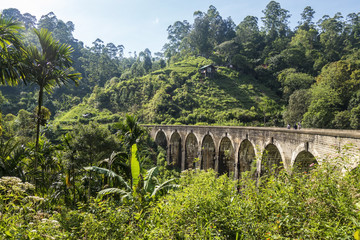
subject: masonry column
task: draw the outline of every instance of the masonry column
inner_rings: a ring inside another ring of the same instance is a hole
[[[185,156],[186,154],[185,147],[181,147],[181,170],[184,171],[185,169],[185,160],[186,156]]]
[[[167,156],[166,157],[168,165],[170,165],[171,157],[171,147],[170,140],[167,147]]]
[[[236,150],[235,148],[235,152],[234,167],[234,179],[238,179],[239,177],[239,170],[238,172],[239,168],[239,148],[237,148]]]
[[[216,151],[215,149],[214,164],[214,169],[218,174],[219,172],[219,151]]]
[[[195,165],[196,165],[196,169],[203,169],[203,162],[201,148],[201,143],[200,145],[199,143],[198,148],[197,154],[198,160]]]

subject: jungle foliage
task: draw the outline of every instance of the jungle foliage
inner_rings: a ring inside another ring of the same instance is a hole
[[[277,177],[271,176],[255,181],[251,174],[243,174],[239,181],[230,180],[227,175],[219,176],[213,171],[187,171],[182,173],[179,183],[180,187],[155,201],[143,202],[144,198],[137,198],[127,202],[118,198],[104,201],[99,198],[90,198],[87,203],[79,202],[72,208],[55,205],[47,206],[46,199],[34,196],[34,186],[15,177],[0,177],[1,205],[2,217],[0,221],[0,233],[3,238],[58,239],[77,239],[85,237],[91,239],[283,239],[358,239],[360,229],[359,168],[339,175],[339,167],[330,163],[345,159],[340,155],[337,159],[328,159],[309,172],[290,175],[283,169]]]
[[[325,15],[318,20],[314,19],[315,10],[307,5],[301,15],[301,20],[294,29],[289,28],[290,13],[275,1],[270,1],[265,7],[262,19],[249,15],[236,25],[231,18],[223,18],[214,6],[210,6],[206,12],[195,11],[193,23],[186,20],[176,22],[168,27],[168,41],[163,48],[163,52],[153,53],[148,49],[125,56],[124,51],[125,47],[121,44],[105,43],[98,38],[89,47],[73,37],[74,23],[61,21],[53,12],[41,17],[38,21],[30,13],[22,14],[16,9],[3,9],[3,18],[17,20],[23,24],[24,28],[16,31],[23,36],[25,46],[37,40],[31,28],[46,28],[53,33],[53,37],[63,43],[69,44],[73,49],[73,66],[83,77],[79,87],[56,88],[53,93],[44,96],[44,105],[52,113],[51,118],[56,120],[53,125],[61,131],[72,128],[73,123],[96,121],[102,124],[107,124],[115,122],[127,113],[136,113],[142,123],[187,124],[214,124],[282,126],[302,121],[304,127],[359,129],[360,123],[357,102],[359,87],[359,32],[360,26],[359,13],[350,13],[344,18],[340,12],[332,16]],[[26,86],[22,83],[16,88],[2,86],[2,110],[4,117],[8,114],[18,115],[21,109],[33,113],[36,103],[37,95],[32,85]],[[217,74],[213,78],[204,77],[198,72],[198,68],[212,63],[217,69]],[[298,91],[307,93],[300,95]],[[259,27],[261,20],[263,27]]]
[[[168,27],[168,41],[161,52],[153,54],[149,49],[124,56],[124,46],[96,39],[90,47],[73,37],[74,23],[61,21],[52,11],[38,20],[29,13],[22,14],[18,9],[4,9],[0,18],[0,166],[0,237],[6,239],[257,239],[360,239],[359,168],[342,172],[333,163],[346,161],[343,150],[335,159],[324,159],[311,172],[291,174],[283,170],[276,176],[263,176],[255,180],[251,173],[243,173],[242,178],[235,181],[224,175],[196,170],[179,173],[166,163],[166,149],[157,146],[139,123],[268,126],[282,126],[302,121],[304,127],[360,129],[360,13],[349,13],[345,20],[339,12],[332,17],[326,15],[314,23],[314,9],[307,5],[301,15],[302,19],[294,29],[289,28],[290,13],[273,0],[263,10],[262,29],[256,17],[247,15],[237,26],[230,17],[224,19],[213,5],[206,12],[195,11],[193,22],[177,21]],[[64,56],[46,61],[38,50],[44,48],[41,35],[52,46],[63,49]],[[198,70],[205,65],[213,65],[217,71],[211,76],[205,76]],[[67,88],[59,86],[69,82]]]

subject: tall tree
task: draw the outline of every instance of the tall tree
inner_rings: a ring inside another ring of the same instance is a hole
[[[243,19],[243,20],[236,28],[236,36],[235,41],[240,44],[242,49],[242,53],[248,57],[248,58],[255,59],[259,58],[261,52],[264,46],[264,40],[259,30],[258,23],[258,18],[253,16],[248,16]]]
[[[42,108],[44,91],[51,92],[54,87],[66,84],[70,81],[76,82],[81,79],[81,73],[74,73],[74,70],[71,65],[72,63],[71,54],[73,50],[69,45],[59,43],[59,41],[55,41],[50,32],[46,29],[34,30],[34,31],[38,38],[41,48],[39,49],[33,45],[26,47],[26,57],[25,61],[26,67],[26,79],[39,86],[37,115],[36,142],[36,152],[38,149],[40,130],[40,126],[42,119],[41,112]]]
[[[2,12],[3,17],[7,19],[11,19],[16,20],[20,22],[23,22],[26,28],[34,28],[36,24],[36,17],[28,13],[22,14],[21,14],[19,10],[15,8],[7,8],[9,9],[4,9]]]
[[[301,14],[301,21],[299,23],[301,29],[308,30],[311,28],[314,28],[314,22],[312,22],[312,20],[314,16],[315,12],[310,6],[306,6]]]
[[[85,76],[91,85],[98,85],[103,86],[107,80],[109,80],[113,77],[120,77],[121,73],[119,65],[119,59],[116,57],[119,51],[117,47],[112,43],[105,45],[101,39],[97,38],[93,43],[93,46],[90,48],[84,48],[81,52],[82,56],[80,60],[82,64],[81,66],[84,70]]]
[[[320,27],[320,42],[322,46],[323,54],[325,59],[330,62],[338,61],[341,57],[344,46],[344,37],[343,33],[344,29],[344,22],[342,21],[343,17],[342,17],[341,13],[336,13],[332,18],[327,15],[323,16],[318,22],[318,26]]]
[[[177,21],[172,25],[171,25],[167,28],[168,36],[169,43],[164,46],[165,54],[171,56],[176,54],[174,53],[180,52],[181,48],[182,40],[189,35],[191,26],[190,26],[189,22],[185,20],[183,21]]]
[[[200,11],[196,11],[194,14],[195,19],[194,21],[193,28],[189,36],[190,44],[193,49],[200,54],[204,56],[208,56],[211,51],[212,46],[210,40],[210,35],[209,31],[210,25],[208,18],[206,18],[205,14]]]
[[[265,16],[261,18],[264,24],[264,29],[269,37],[270,42],[271,41],[278,37],[281,37],[286,36],[289,31],[288,20],[289,19],[291,15],[290,15],[288,10],[282,9],[279,3],[275,1],[272,1],[267,5],[265,10],[263,10],[264,15]]]
[[[231,18],[224,20],[220,15],[216,8],[211,4],[207,12],[196,11],[194,14],[195,19],[192,30],[189,36],[189,42],[191,46],[195,51],[204,56],[209,56],[213,49],[218,45],[226,41],[232,40],[235,36],[235,25]]]
[[[152,61],[151,52],[147,47],[144,51],[139,53],[139,59],[142,63],[142,67],[144,68],[146,72],[149,72],[151,70],[152,66]]]
[[[210,5],[208,10],[205,16],[209,21],[210,25],[209,28],[211,41],[213,46],[215,46],[221,44],[222,42],[230,40],[235,37],[235,25],[230,16],[228,19],[223,19],[220,14],[217,10],[213,5]]]
[[[354,48],[360,48],[360,12],[358,13],[351,13],[347,15],[347,21],[346,25],[347,37],[348,41],[347,42],[347,48],[351,49]]]

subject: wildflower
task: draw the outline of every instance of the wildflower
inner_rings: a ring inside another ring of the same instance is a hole
[[[312,167],[316,164],[314,163],[313,163],[308,166],[311,167]]]

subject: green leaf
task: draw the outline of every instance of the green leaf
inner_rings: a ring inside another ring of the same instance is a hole
[[[117,179],[120,183],[121,184],[125,186],[127,190],[128,190],[132,189],[130,187],[124,179],[119,175],[112,171],[108,169],[103,168],[94,166],[89,166],[91,167],[84,167],[84,169],[88,171],[92,171],[96,172],[100,174],[104,174],[105,176]]]
[[[137,145],[135,144],[133,144],[131,148],[131,166],[132,182],[132,186],[137,186],[138,182],[139,182],[140,168],[140,164],[137,157]]]
[[[160,192],[162,190],[174,189],[179,187],[179,185],[175,184],[169,184],[172,183],[174,180],[175,182],[175,179],[171,179],[166,181],[160,185],[157,185],[154,190],[152,194],[151,193],[151,197],[155,197],[159,191]]]
[[[5,234],[10,237],[14,236],[9,232],[11,231],[5,231]]]
[[[108,188],[103,190],[102,190],[98,192],[98,195],[114,194],[125,195],[129,193],[124,190],[117,188]]]
[[[360,240],[360,232],[358,229],[354,234],[354,238],[357,240]]]
[[[151,168],[147,173],[146,178],[145,176],[144,188],[145,192],[152,192],[154,188],[156,183],[153,179],[158,173],[158,167],[153,167],[155,168]]]

